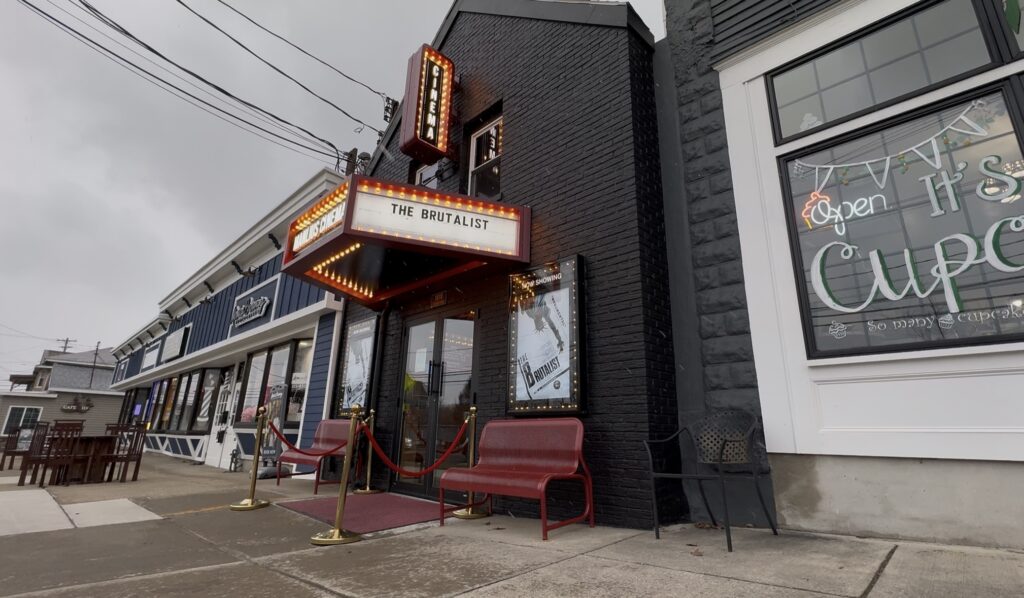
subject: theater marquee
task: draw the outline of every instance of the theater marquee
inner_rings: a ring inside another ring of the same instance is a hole
[[[433,189],[393,183],[354,174],[351,179],[313,205],[291,224],[282,271],[335,292],[341,292],[373,309],[389,299],[476,269],[529,261],[530,208],[440,192]]]

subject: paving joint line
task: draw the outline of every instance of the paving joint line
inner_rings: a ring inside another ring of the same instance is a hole
[[[244,564],[239,562],[204,565],[182,569],[138,575],[129,575],[111,579],[84,583],[68,586],[59,586],[9,595],[8,598],[24,598],[49,595],[61,591],[102,587],[140,580],[147,580],[198,571],[203,571],[234,567]]]
[[[599,555],[588,555],[587,556],[608,561],[646,566],[669,571],[680,572],[717,578],[763,586],[794,590],[826,596],[845,598],[856,598],[850,595],[797,587],[774,583],[746,579],[708,572],[691,571],[683,569],[679,569],[656,564],[635,561],[625,560]]]
[[[245,553],[220,545],[205,537],[193,530],[181,526],[181,529],[194,536],[218,550],[245,563],[264,568],[282,577],[290,579],[340,598],[354,598],[352,595],[346,594],[333,589],[320,583],[282,570],[276,567],[273,562],[261,563]],[[276,555],[266,555],[269,556],[278,556]]]
[[[502,578],[467,589],[454,595],[455,596],[460,596],[519,577],[580,557],[590,555],[590,553],[609,547],[635,537],[638,533],[586,551],[574,554],[570,554],[564,558],[510,575]],[[509,545],[509,543],[497,542]],[[516,546],[524,547],[521,544]]]
[[[886,568],[892,557],[898,548],[900,544],[895,544],[880,564],[866,588],[861,594],[859,598],[866,598],[874,588]]]

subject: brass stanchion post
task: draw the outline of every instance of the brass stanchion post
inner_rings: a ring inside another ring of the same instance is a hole
[[[343,530],[343,518],[353,455],[357,428],[359,424],[360,407],[354,405],[350,414],[350,425],[340,484],[339,496],[337,506],[335,524],[332,529],[316,534],[310,538],[312,544],[321,546],[352,543],[362,540],[361,535],[356,533]]]
[[[257,411],[257,424],[250,482],[248,497],[239,502],[230,505],[230,509],[236,511],[246,511],[253,510],[265,507],[270,504],[268,501],[255,498],[256,484],[260,461],[260,456],[264,431],[267,424],[267,410],[265,406],[261,406]]]
[[[470,406],[469,422],[468,459],[468,467],[475,465],[476,439],[476,430],[477,410],[476,406]],[[489,516],[487,512],[482,510],[478,510],[473,504],[475,499],[473,491],[468,491],[467,496],[468,506],[452,512],[453,516],[460,519],[477,519]]]
[[[368,441],[367,446],[366,471],[365,488],[357,488],[353,490],[353,494],[365,495],[368,494],[374,494],[382,492],[381,490],[372,488],[371,483],[371,469],[373,454],[373,450]],[[371,409],[368,417],[364,420],[364,424],[371,433],[372,431],[375,418],[375,410]]]

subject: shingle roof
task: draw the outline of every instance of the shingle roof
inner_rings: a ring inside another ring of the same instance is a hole
[[[44,357],[44,362],[61,362],[88,365],[92,366],[94,357],[94,350],[89,350],[85,351],[71,353],[49,352]],[[100,348],[96,357],[96,365],[113,366],[117,363],[113,356],[111,346],[104,348]]]

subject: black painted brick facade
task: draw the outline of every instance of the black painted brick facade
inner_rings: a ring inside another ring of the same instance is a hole
[[[586,429],[585,454],[594,474],[597,520],[601,524],[643,527],[650,525],[650,494],[646,478],[647,458],[641,441],[673,429],[677,421],[661,188],[651,46],[627,29],[461,12],[440,49],[452,59],[463,83],[453,102],[458,118],[450,132],[462,150],[456,172],[439,185],[446,192],[465,192],[470,128],[458,124],[479,122],[478,118],[503,115],[502,200],[532,207],[532,265],[576,254],[584,255],[586,270],[587,368],[588,413],[582,418]],[[448,309],[479,309],[475,348],[478,356],[475,384],[481,423],[505,415],[508,367],[508,279],[503,273],[448,285]],[[400,403],[403,322],[429,309],[424,295],[393,307],[388,320],[378,402],[378,436],[394,455]],[[395,135],[371,176],[400,181],[408,180],[412,166],[398,150]],[[554,517],[579,510],[582,493],[569,483],[554,489],[551,506]],[[496,508],[519,514],[536,514],[537,502],[505,499],[496,503]],[[352,305],[346,321],[364,319],[368,311]],[[680,507],[668,497],[666,519]]]
[[[710,67],[714,48],[708,0],[667,0],[666,8],[668,38],[672,53],[679,106],[680,138],[684,161],[683,174],[692,246],[691,255],[694,271],[707,409],[738,408],[760,414],[739,243],[728,151],[725,139],[725,124],[718,73]]]

